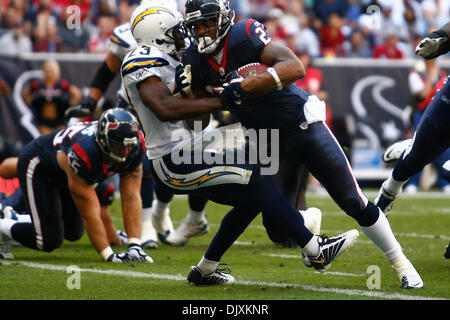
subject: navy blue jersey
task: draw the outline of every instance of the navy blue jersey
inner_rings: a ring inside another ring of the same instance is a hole
[[[38,151],[37,151],[50,180],[59,185],[63,186],[67,186],[67,178],[65,172],[58,166],[56,158],[57,152],[61,150],[67,155],[70,166],[75,173],[89,184],[93,184],[99,182],[116,173],[133,171],[142,163],[145,152],[144,142],[142,133],[140,131],[141,142],[141,146],[132,156],[132,158],[124,163],[119,163],[110,161],[105,157],[95,141],[95,133],[97,126],[97,122],[92,123],[80,123],[54,133],[40,137],[33,141]]]
[[[225,41],[222,62],[219,66],[210,55],[199,53],[195,44],[188,48],[183,57],[183,65],[192,65],[192,85],[198,87],[219,86],[226,82],[231,72],[245,65],[257,62],[261,63],[261,54],[265,47],[272,42],[270,36],[262,24],[254,20],[241,20],[232,27]],[[236,117],[246,128],[253,128],[280,129],[304,122],[303,106],[308,99],[308,94],[293,84],[279,91],[275,91],[261,98],[248,100],[246,104],[248,111],[235,112]]]

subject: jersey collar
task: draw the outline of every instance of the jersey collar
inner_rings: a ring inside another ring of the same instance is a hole
[[[227,51],[228,45],[228,41],[231,33],[229,33],[226,38],[225,41],[223,49],[223,54],[221,64],[219,65],[210,54],[205,54],[206,59],[212,68],[218,73],[222,76],[226,75],[227,58],[228,49]]]

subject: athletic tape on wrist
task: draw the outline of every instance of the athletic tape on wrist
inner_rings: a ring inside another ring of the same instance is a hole
[[[113,254],[114,254],[113,249],[112,251],[111,247],[108,247],[104,249],[99,253],[103,260],[106,261],[107,261],[109,257]]]
[[[282,84],[280,79],[275,69],[271,67],[267,69],[267,72],[271,74],[275,81],[277,86],[277,90],[282,90]]]

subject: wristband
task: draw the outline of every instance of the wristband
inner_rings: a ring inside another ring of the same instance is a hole
[[[448,38],[448,34],[444,31],[442,30],[438,30],[436,31],[435,31],[431,33],[426,37],[429,37],[430,39],[443,38]]]
[[[275,81],[277,86],[277,90],[282,90],[283,87],[280,79],[275,69],[271,67],[267,69],[267,72],[273,77]]]
[[[128,238],[128,245],[130,246],[135,245],[139,245],[140,247],[141,243],[141,242],[139,238],[134,238],[130,237],[132,238]]]
[[[109,257],[113,254],[114,254],[113,249],[112,251],[111,247],[108,247],[104,249],[99,253],[103,260],[106,261],[107,261]]]

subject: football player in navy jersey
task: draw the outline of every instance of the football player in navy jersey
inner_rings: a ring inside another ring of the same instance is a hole
[[[152,262],[151,258],[140,247],[142,207],[139,192],[142,174],[142,161],[144,154],[143,136],[136,119],[130,112],[122,109],[112,109],[103,113],[98,122],[77,124],[51,134],[39,137],[26,145],[19,156],[17,169],[21,188],[24,194],[27,208],[31,217],[31,222],[22,222],[9,218],[0,219],[0,245],[4,245],[13,240],[28,248],[50,252],[62,245],[63,240],[75,241],[81,238],[85,228],[94,247],[104,261],[117,262],[139,261]],[[101,219],[99,201],[93,185],[116,173],[120,175],[120,188],[124,225],[129,236],[128,251],[118,253],[114,253],[110,246],[105,228]]]
[[[249,162],[239,163],[227,156],[228,151],[235,152],[235,148],[220,147],[217,152],[201,143],[199,148],[190,149],[191,145],[206,135],[224,133],[221,128],[209,128],[210,113],[225,109],[221,98],[213,97],[198,99],[183,99],[178,96],[176,89],[176,70],[181,66],[179,57],[185,46],[185,33],[182,15],[169,2],[162,0],[154,0],[151,4],[139,6],[133,13],[130,23],[134,37],[140,46],[125,57],[122,67],[122,80],[131,104],[135,110],[145,133],[145,141],[148,156],[151,161],[155,180],[169,192],[180,194],[196,194],[213,201],[233,207],[222,220],[219,230],[200,261],[196,266],[192,266],[188,278],[189,283],[197,285],[229,285],[234,283],[234,277],[218,269],[221,258],[257,215],[261,212],[273,218],[277,217],[281,230],[292,237],[310,259],[312,267],[322,271],[328,267],[333,260],[348,250],[360,234],[357,230],[352,230],[331,238],[315,235],[307,228],[307,221],[281,194],[270,176],[261,175],[261,166]],[[214,153],[221,160],[213,161],[205,160]],[[246,142],[242,137],[240,146],[245,152]],[[196,124],[200,124],[202,130],[193,130]],[[184,162],[176,160],[182,152]],[[192,128],[193,119],[198,120]],[[242,132],[242,128],[236,128],[238,132]]]
[[[396,199],[401,193],[403,185],[414,175],[423,170],[424,167],[446,151],[450,146],[450,85],[447,79],[443,87],[436,94],[426,109],[416,130],[412,142],[406,141],[399,142],[388,148],[383,156],[383,161],[398,160],[388,179],[383,183],[377,196],[374,201],[386,214],[390,211]],[[434,59],[450,51],[450,21],[440,29],[429,34],[420,42],[415,51],[416,54],[426,59]],[[448,175],[449,162],[448,161],[443,165],[444,177]],[[446,257],[450,257],[450,244],[446,251]]]
[[[304,66],[291,50],[284,46],[272,42],[269,34],[262,24],[254,20],[242,20],[234,24],[234,13],[228,0],[188,0],[186,4],[185,21],[187,28],[196,41],[183,55],[184,72],[179,72],[177,82],[179,89],[186,95],[192,90],[194,96],[204,95],[208,87],[225,87],[220,96],[225,106],[230,107],[239,121],[247,128],[260,129],[279,129],[280,142],[291,150],[289,160],[293,163],[304,163],[310,172],[318,179],[341,209],[356,220],[363,231],[383,252],[392,265],[401,283],[402,288],[420,288],[424,285],[421,277],[404,254],[390,227],[389,222],[379,208],[369,201],[361,191],[344,153],[331,132],[325,123],[325,104],[316,97],[311,96],[293,84],[305,75]],[[266,72],[244,79],[238,76],[236,69],[251,63],[262,63],[270,67]],[[273,90],[259,98],[250,98],[269,90]],[[276,219],[270,224],[277,224]]]

